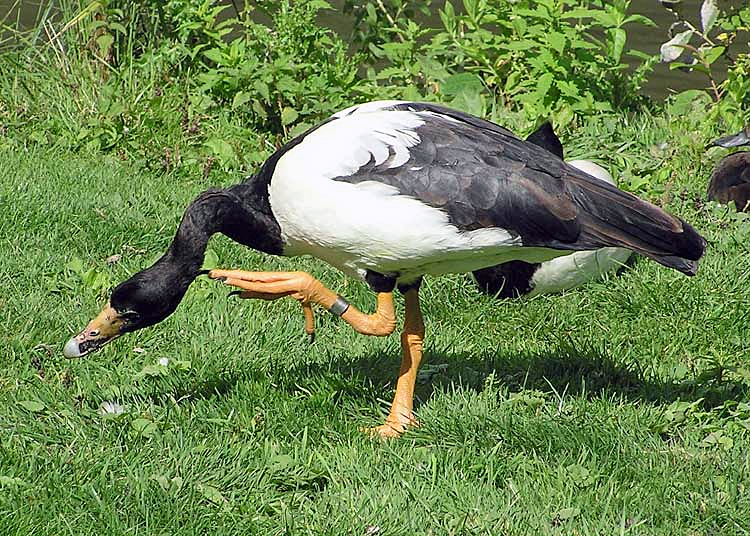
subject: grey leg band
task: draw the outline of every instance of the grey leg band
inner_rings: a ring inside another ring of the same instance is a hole
[[[327,309],[330,313],[336,316],[342,316],[348,309],[350,305],[349,302],[339,295],[337,295],[337,300]]]

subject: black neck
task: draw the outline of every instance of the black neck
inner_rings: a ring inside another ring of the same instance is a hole
[[[218,231],[216,218],[225,202],[220,192],[213,192],[209,191],[201,194],[189,205],[185,212],[171,245],[164,258],[179,265],[182,272],[191,279],[197,276],[201,268],[208,242],[212,235]]]
[[[192,280],[199,274],[208,242],[212,235],[219,232],[244,245],[267,253],[282,254],[282,244],[279,226],[271,212],[267,194],[257,193],[256,185],[251,182],[242,184],[223,190],[210,190],[202,193],[190,204],[185,213],[165,259],[177,264],[184,275]]]

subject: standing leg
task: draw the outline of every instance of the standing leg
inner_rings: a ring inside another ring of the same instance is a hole
[[[418,368],[422,359],[423,341],[425,330],[419,302],[419,284],[417,283],[404,291],[405,305],[405,318],[404,327],[401,335],[402,361],[396,391],[389,415],[384,424],[371,430],[373,434],[376,433],[383,438],[399,437],[409,426],[414,426],[418,424],[413,414],[413,405],[414,391]]]

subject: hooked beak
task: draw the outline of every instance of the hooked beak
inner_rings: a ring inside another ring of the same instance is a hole
[[[108,303],[103,310],[78,335],[70,339],[65,345],[63,351],[64,356],[68,358],[78,358],[98,349],[104,345],[122,334],[125,321],[119,313]]]

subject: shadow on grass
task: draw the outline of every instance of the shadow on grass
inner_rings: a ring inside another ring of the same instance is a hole
[[[489,376],[493,376],[496,383],[504,385],[512,392],[528,389],[593,399],[615,394],[630,400],[640,400],[657,404],[704,399],[706,410],[730,400],[742,401],[750,395],[748,385],[722,378],[720,371],[710,370],[693,379],[678,381],[665,381],[646,377],[642,372],[615,360],[595,349],[577,349],[571,346],[559,346],[546,352],[510,355],[487,353],[427,353],[420,370],[416,391],[417,399],[423,403],[427,402],[435,389],[456,385],[482,392]],[[285,374],[299,382],[311,381],[337,373],[347,385],[361,384],[363,389],[349,389],[349,396],[372,396],[366,386],[371,385],[379,397],[388,398],[383,390],[394,390],[401,357],[383,353],[347,360],[343,360],[324,365],[301,365]],[[289,383],[282,381],[281,386]]]
[[[519,354],[485,353],[427,353],[420,370],[416,391],[417,404],[427,402],[435,390],[456,385],[479,392],[483,390],[489,377],[512,392],[528,389],[568,396],[582,396],[592,399],[615,395],[656,404],[670,403],[676,400],[693,401],[703,398],[706,410],[730,400],[743,401],[750,395],[748,385],[739,382],[722,379],[720,371],[709,370],[693,380],[671,381],[649,378],[634,367],[617,362],[597,349],[578,349],[570,345],[559,345],[544,352]],[[235,371],[225,371],[220,375],[195,382],[172,384],[168,381],[153,383],[151,392],[145,395],[155,402],[164,401],[168,397],[191,399],[207,399],[228,394],[240,383],[249,382],[273,383],[275,387],[289,393],[299,392],[300,386],[334,393],[334,401],[347,400],[370,404],[378,398],[390,400],[396,382],[401,356],[380,352],[375,354],[350,358],[341,357],[325,363],[308,363],[301,361],[294,367],[276,369],[273,373],[249,368]]]

